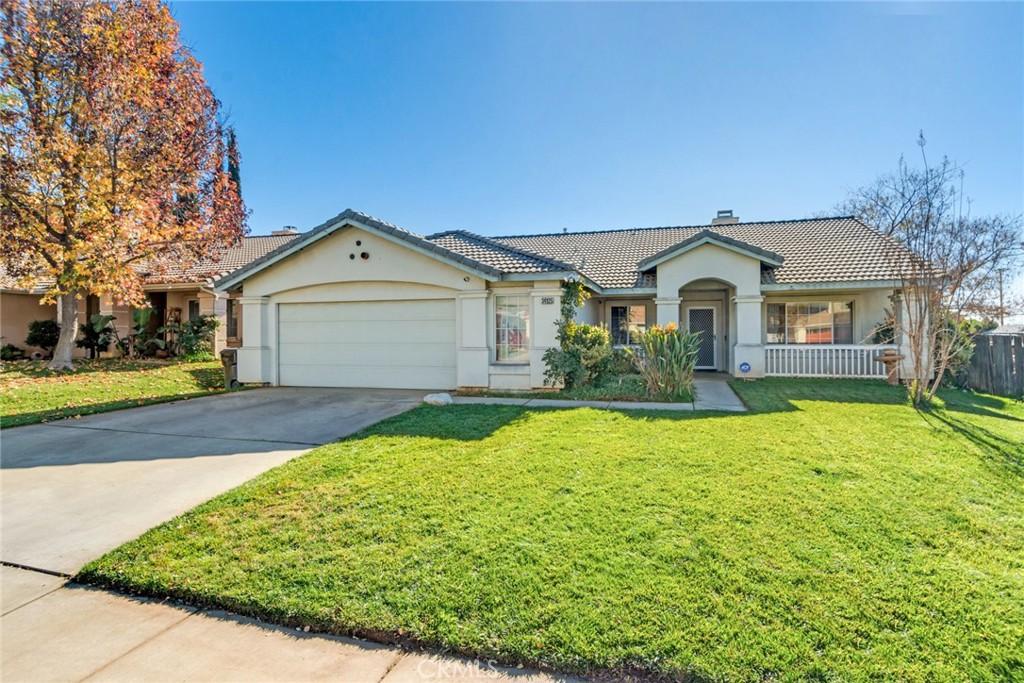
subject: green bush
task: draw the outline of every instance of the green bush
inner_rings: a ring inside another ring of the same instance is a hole
[[[976,336],[997,326],[994,321],[982,321],[971,319],[966,319],[958,321],[949,316],[940,332],[940,337],[953,337],[951,348],[953,352],[949,356],[943,383],[948,386],[967,387],[967,376],[974,353]]]
[[[562,286],[561,307],[556,336],[560,346],[547,350],[542,358],[545,364],[545,384],[550,385],[562,384],[565,389],[590,385],[598,382],[610,372],[612,357],[612,350],[609,331],[601,327],[574,322],[575,312],[589,297],[584,285],[577,281],[565,281]]]
[[[158,350],[166,349],[166,342],[159,337],[164,328],[159,328],[156,332],[156,337],[149,332],[149,325],[153,312],[151,308],[132,309],[131,324],[127,334],[123,337],[117,337],[117,346],[125,357],[135,359],[154,354]]]
[[[11,344],[4,344],[0,349],[0,360],[7,361],[18,360],[24,358],[25,355],[24,350]]]
[[[30,323],[28,330],[28,335],[25,341],[27,345],[42,348],[47,355],[51,355],[59,340],[60,327],[55,320],[38,320]]]
[[[631,350],[624,348],[617,348],[613,347],[610,358],[608,362],[608,373],[612,376],[633,375],[636,371]]]
[[[219,321],[215,315],[203,315],[196,319],[177,323],[168,324],[161,330],[170,334],[173,341],[169,350],[174,355],[190,361],[210,360],[214,359],[213,350],[214,334],[219,325]]]
[[[198,319],[188,321],[182,324],[181,333],[179,337],[179,355],[193,360],[208,359],[213,356],[214,336],[220,322],[215,315],[202,315]]]
[[[874,327],[871,339],[871,343],[876,344],[891,344],[895,343],[896,322],[894,313],[887,307],[884,311],[884,317]]]
[[[596,384],[610,372],[613,354],[608,330],[598,326],[570,322],[562,328],[560,336],[560,347],[549,349],[543,358],[546,365],[545,380],[548,384],[562,383],[566,389]]]
[[[116,334],[113,324],[115,317],[111,315],[99,314],[94,314],[87,323],[81,326],[81,338],[76,341],[76,347],[88,349],[90,358],[97,358],[101,352],[107,351],[110,345],[114,341]]]
[[[633,352],[634,362],[647,387],[648,394],[653,398],[670,400],[692,394],[694,369],[700,345],[700,333],[684,332],[671,323],[663,327],[656,325],[637,335],[638,349]]]

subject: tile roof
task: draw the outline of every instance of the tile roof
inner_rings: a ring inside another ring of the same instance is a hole
[[[494,237],[490,241],[521,251],[574,264],[581,273],[603,288],[644,288],[654,286],[654,274],[638,271],[638,264],[704,231],[709,231],[783,257],[782,266],[763,269],[762,279],[765,284],[790,284],[893,279],[889,261],[894,243],[852,217],[829,218],[692,226],[644,228]]]
[[[299,233],[290,235],[246,236],[238,244],[219,250],[215,254],[185,268],[171,261],[160,264],[152,262],[142,262],[135,267],[147,285],[193,283],[200,285],[238,269],[295,239]],[[17,286],[16,280],[0,268],[0,290],[29,293],[41,296],[54,283],[53,279],[39,279],[32,283],[30,287]]]
[[[172,262],[160,264],[151,262],[137,267],[147,284],[180,283],[190,282],[201,283],[207,282],[243,267],[299,237],[300,233],[288,235],[248,236],[242,238],[240,243],[217,251],[213,256],[203,259],[187,268],[183,268],[178,264]]]
[[[574,265],[547,257],[518,250],[491,239],[462,230],[454,230],[428,236],[426,240],[455,252],[469,256],[478,261],[491,265],[503,273],[534,273],[575,271]]]
[[[52,278],[35,280],[29,287],[20,286],[16,278],[7,274],[7,272],[0,265],[0,290],[10,292],[40,295],[44,294],[49,287],[55,282]]]

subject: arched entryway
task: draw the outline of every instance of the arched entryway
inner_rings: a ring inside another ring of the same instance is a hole
[[[731,353],[732,341],[735,337],[731,302],[736,289],[731,283],[719,279],[705,278],[692,281],[679,288],[680,309],[679,314],[680,327],[687,330],[701,335],[702,341],[697,361],[696,368],[702,371],[728,371],[732,364]]]

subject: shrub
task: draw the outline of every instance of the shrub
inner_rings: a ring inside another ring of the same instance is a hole
[[[613,347],[610,358],[608,362],[608,373],[612,376],[618,376],[635,374],[636,370],[634,364],[633,355],[630,349],[622,348],[617,348]]]
[[[170,350],[173,354],[192,361],[201,360],[208,360],[213,358],[213,342],[215,332],[219,325],[219,321],[215,315],[203,315],[196,319],[165,326],[164,330],[173,334],[174,342]]]
[[[166,345],[164,340],[150,334],[149,325],[153,310],[149,308],[139,308],[132,311],[131,325],[126,336],[117,339],[117,346],[126,358],[140,358],[144,356],[153,354],[156,350],[165,349]],[[163,328],[158,328],[157,333],[162,332]]]
[[[598,382],[610,371],[612,352],[609,333],[606,329],[596,326],[574,322],[575,312],[589,297],[583,284],[577,281],[565,281],[562,286],[560,319],[557,323],[556,337],[560,346],[547,350],[542,358],[545,364],[545,385],[561,384],[567,389],[584,386]]]
[[[55,320],[38,320],[29,323],[28,334],[25,343],[30,346],[34,346],[43,349],[46,355],[52,355],[53,350],[57,345],[59,339],[60,327]]]
[[[100,352],[105,352],[114,340],[116,334],[113,326],[114,316],[102,314],[93,314],[87,324],[81,326],[82,337],[76,341],[76,347],[88,349],[90,358],[97,358]]]
[[[635,365],[643,378],[649,394],[652,398],[675,399],[692,394],[694,368],[699,350],[700,334],[681,331],[676,325],[670,323],[664,327],[655,325],[643,332],[638,333],[637,338],[639,348],[633,354]]]
[[[895,343],[895,336],[896,320],[893,312],[887,308],[884,312],[883,320],[877,323],[874,328],[871,339],[871,343],[876,344],[891,344]]]
[[[4,344],[0,349],[0,360],[7,361],[18,360],[24,358],[24,350],[11,344]]]
[[[611,370],[612,351],[608,329],[597,326],[572,322],[563,327],[560,336],[561,346],[545,351],[544,360],[546,365],[545,382],[551,384],[562,383],[566,389],[596,384]]]
[[[968,319],[958,321],[949,316],[940,332],[941,335],[946,335],[956,338],[949,346],[951,350],[947,359],[946,375],[943,379],[943,384],[962,387],[967,387],[967,376],[974,353],[976,336],[981,333],[997,326],[993,321],[983,321]]]

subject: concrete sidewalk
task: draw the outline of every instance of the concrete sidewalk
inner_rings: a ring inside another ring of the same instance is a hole
[[[724,379],[717,376],[695,377],[694,384],[695,399],[691,402],[608,401],[586,401],[559,399],[473,396],[454,396],[452,401],[456,404],[512,405],[536,408],[572,408],[587,407],[603,409],[640,411],[645,410],[672,411],[680,412],[703,411],[746,412],[747,408]]]
[[[349,683],[399,683],[409,681],[521,681],[525,683],[574,680],[528,670],[498,667],[490,663],[408,651],[349,638],[308,633],[269,625],[227,613],[135,598],[102,590],[65,583],[61,578],[4,566],[0,575],[3,609],[0,625],[0,672],[5,683],[52,681],[341,681]]]

